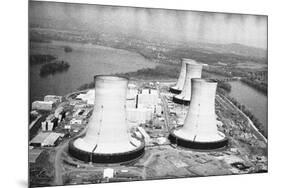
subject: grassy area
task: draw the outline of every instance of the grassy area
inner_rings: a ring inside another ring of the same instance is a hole
[[[180,66],[178,65],[160,65],[153,68],[146,68],[138,70],[139,71],[124,73],[118,73],[113,75],[126,77],[130,79],[153,80],[152,79],[158,80],[169,79],[177,79],[180,71]],[[78,89],[79,90],[83,90],[87,89],[94,88],[94,81],[92,81],[92,82],[81,85]]]
[[[164,79],[177,78],[179,74],[180,70],[180,66],[166,65],[160,65],[153,68],[147,68],[141,69],[137,71],[133,72],[123,73],[115,74],[118,76],[124,76],[129,78],[146,79],[160,79],[158,80]]]
[[[40,186],[48,186],[52,185],[52,182],[54,178],[54,168],[52,162],[50,162],[49,158],[51,154],[48,150],[44,150],[40,155],[37,160],[35,164],[31,163],[29,169],[29,175],[30,183],[31,187]]]

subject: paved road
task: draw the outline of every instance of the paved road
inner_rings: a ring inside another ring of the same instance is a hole
[[[54,184],[57,185],[63,185],[62,174],[61,176],[62,172],[62,167],[61,162],[60,158],[61,160],[61,155],[64,150],[68,145],[69,140],[66,141],[61,145],[56,148],[56,153],[54,166],[55,168],[55,177]]]
[[[169,115],[169,112],[167,103],[165,98],[163,97],[165,96],[159,95],[161,99],[163,106],[163,110],[165,121],[166,130],[169,132],[170,132],[169,117],[168,119]],[[159,89],[158,90],[159,92]]]
[[[56,147],[56,153],[54,166],[55,168],[55,177],[54,184],[57,185],[63,185],[62,172],[62,166],[61,161],[62,163],[61,156],[63,152],[66,148],[67,147],[69,142],[72,138],[64,141],[63,143]],[[76,137],[82,136],[82,135],[86,133],[87,127],[86,125],[85,127]]]

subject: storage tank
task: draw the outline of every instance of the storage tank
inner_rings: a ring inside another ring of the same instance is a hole
[[[189,61],[186,66],[186,75],[183,88],[181,93],[180,94],[173,97],[173,102],[180,104],[187,105],[189,105],[191,96],[191,89],[192,91],[191,84],[191,79],[194,78],[201,78],[202,70],[203,65],[198,63],[194,61]]]
[[[180,94],[184,86],[185,79],[186,75],[186,69],[187,63],[192,62],[194,62],[194,60],[190,59],[183,58],[181,62],[182,62],[182,64],[179,77],[178,78],[176,85],[170,88],[170,92],[176,94]]]
[[[228,141],[224,134],[218,131],[216,118],[215,111],[215,97],[216,93],[217,83],[211,80],[199,79],[192,79],[192,93],[190,106],[182,128],[172,130],[169,137],[172,143],[174,143],[180,146],[195,149],[214,149],[221,148],[227,145]]]
[[[128,128],[128,123],[126,119],[126,104],[125,106],[126,99],[128,80],[127,78],[112,76],[100,75],[95,77],[95,103],[93,113],[89,121],[85,135],[70,142],[69,147],[69,153],[73,156],[79,159],[87,162],[102,163],[113,163],[129,161],[140,157],[144,152],[144,141],[131,137]]]

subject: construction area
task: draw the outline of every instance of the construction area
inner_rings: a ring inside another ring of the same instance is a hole
[[[63,185],[143,180],[173,178],[225,175],[267,172],[267,141],[255,128],[249,118],[226,98],[216,92],[216,84],[210,81],[194,77],[182,76],[180,83],[174,91],[178,92],[185,90],[182,99],[189,102],[175,102],[175,95],[170,91],[175,82],[141,81],[129,81],[122,78],[102,77],[96,77],[96,88],[72,93],[64,97],[47,96],[42,102],[38,101],[34,104],[32,113],[34,117],[29,130],[35,133],[30,139],[30,145],[29,154],[31,186]],[[110,86],[114,88],[114,95],[105,88]],[[214,92],[207,93],[202,89],[212,90]],[[195,107],[204,106],[205,111]],[[201,96],[198,100],[192,95]],[[212,100],[213,96],[213,101],[208,102],[205,98]],[[203,123],[208,119],[208,125]],[[194,111],[199,112],[193,116]],[[196,123],[193,128],[192,121]],[[195,117],[205,117],[200,119]]]

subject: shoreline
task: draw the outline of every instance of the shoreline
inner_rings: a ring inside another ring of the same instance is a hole
[[[226,101],[230,104],[242,115],[246,118],[249,124],[247,124],[251,126],[251,127],[260,138],[266,143],[268,142],[267,138],[262,134],[254,124],[252,120],[243,112],[228,99],[224,96],[222,98],[222,95],[218,95],[221,99]]]

